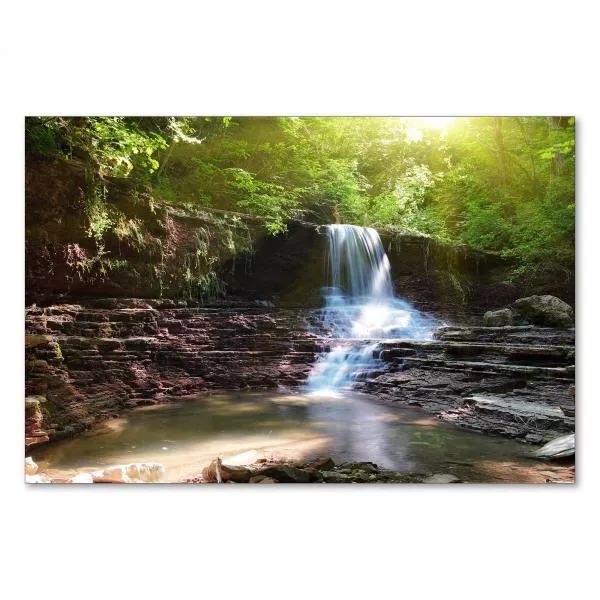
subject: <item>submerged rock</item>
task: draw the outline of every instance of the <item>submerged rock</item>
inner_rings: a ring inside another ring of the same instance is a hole
[[[573,326],[573,310],[571,306],[557,297],[549,295],[534,295],[529,297],[519,299],[515,301],[514,306],[515,310],[519,316],[531,324],[542,326],[557,327],[569,327]]]
[[[556,459],[566,458],[575,455],[575,433],[563,436],[562,436],[549,442],[534,452],[534,455],[539,458]]]

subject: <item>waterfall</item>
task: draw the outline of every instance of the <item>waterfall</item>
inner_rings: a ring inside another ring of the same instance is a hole
[[[431,339],[435,323],[434,319],[417,311],[407,302],[394,296],[390,264],[377,231],[371,228],[337,224],[327,226],[328,254],[328,285],[324,289],[324,307],[316,312],[319,329],[332,338],[332,346],[320,355],[306,383],[308,390],[317,393],[335,394],[338,390],[350,387],[356,379],[383,368],[383,363],[378,357],[377,345],[383,339]]]

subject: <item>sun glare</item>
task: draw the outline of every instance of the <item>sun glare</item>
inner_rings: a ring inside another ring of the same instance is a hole
[[[446,116],[432,116],[430,117],[416,117],[406,118],[406,136],[408,141],[420,141],[423,137],[423,130],[437,130],[441,138],[446,135],[448,126],[452,124],[456,117]]]

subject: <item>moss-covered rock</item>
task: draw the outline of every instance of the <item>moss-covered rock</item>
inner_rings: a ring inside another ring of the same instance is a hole
[[[573,310],[571,306],[557,297],[550,295],[533,296],[517,299],[514,303],[514,308],[518,316],[527,323],[541,326],[558,327],[572,327],[574,323],[573,314]]]

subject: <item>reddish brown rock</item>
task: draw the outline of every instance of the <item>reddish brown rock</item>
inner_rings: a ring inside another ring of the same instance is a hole
[[[126,408],[166,401],[170,398],[195,397],[210,390],[271,389],[281,386],[295,387],[306,378],[314,360],[316,349],[315,337],[306,332],[305,313],[299,310],[276,310],[271,307],[201,308],[177,306],[175,302],[128,299],[95,299],[86,303],[53,305],[43,308],[32,306],[26,310],[27,346],[26,392],[46,396],[44,407],[48,424],[27,422],[27,437],[33,439],[33,431],[48,432],[48,439],[65,437],[79,433],[96,421],[112,418]]]

